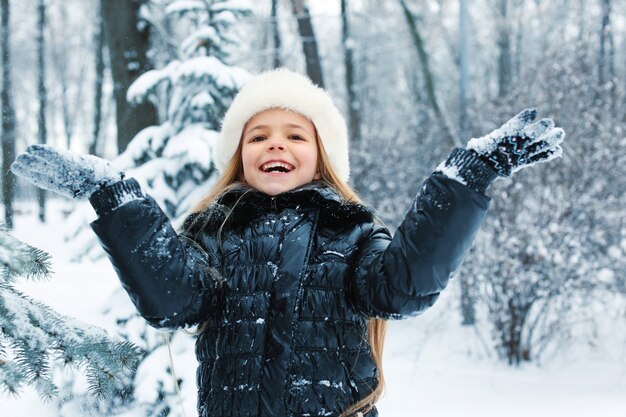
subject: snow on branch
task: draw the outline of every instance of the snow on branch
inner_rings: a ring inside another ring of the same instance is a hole
[[[195,12],[205,10],[207,9],[206,3],[201,0],[180,0],[172,3],[167,6],[165,10],[165,14],[181,14],[189,12]]]
[[[210,26],[206,26],[194,32],[184,40],[181,43],[180,48],[186,56],[191,56],[197,50],[200,45],[215,45],[220,44],[221,38],[214,27]]]
[[[169,80],[175,72],[180,64],[180,61],[174,60],[162,69],[157,69],[148,71],[138,77],[131,85],[127,91],[126,97],[128,102],[136,104],[141,102],[154,92],[155,88],[164,80]]]
[[[216,12],[227,11],[243,13],[244,14],[251,13],[252,9],[252,3],[248,0],[228,0],[226,1],[218,2],[211,5],[211,11],[215,13]]]
[[[33,248],[2,231],[0,235],[0,259],[2,263],[4,280],[0,281],[0,388],[12,393],[17,393],[22,385],[32,385],[44,399],[50,399],[60,392],[53,378],[54,365],[84,367],[91,394],[99,398],[107,398],[120,389],[125,381],[133,374],[143,354],[139,348],[126,341],[111,340],[104,330],[81,322],[73,318],[61,315],[42,303],[34,300],[11,286],[11,278],[20,275],[49,277],[49,255],[39,249]]]
[[[23,276],[33,279],[40,279],[46,277],[51,273],[50,264],[50,256],[40,249],[34,248],[16,239],[4,230],[4,226],[0,223],[0,284],[5,284],[10,282],[17,276]]]

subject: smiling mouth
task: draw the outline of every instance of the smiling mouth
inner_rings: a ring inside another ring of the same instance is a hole
[[[260,168],[263,172],[270,173],[287,173],[295,169],[295,167],[289,163],[273,161],[263,164]]]

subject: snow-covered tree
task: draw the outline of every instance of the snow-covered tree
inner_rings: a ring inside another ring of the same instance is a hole
[[[49,307],[28,297],[13,286],[14,280],[22,276],[33,279],[47,278],[51,275],[49,255],[14,238],[2,228],[0,232],[0,387],[11,393],[18,393],[21,386],[31,384],[44,399],[49,399],[59,394],[59,388],[54,379],[55,369],[68,366],[84,367],[88,391],[98,399],[110,397],[120,392],[129,381],[129,376],[133,374],[142,354],[141,350],[127,341],[110,339],[104,330],[80,322],[73,318],[61,315]]]
[[[217,175],[212,159],[213,143],[217,140],[220,121],[237,91],[249,75],[244,69],[226,63],[229,56],[228,49],[238,41],[230,32],[238,18],[250,13],[250,6],[247,1],[186,1],[178,0],[170,3],[165,10],[166,18],[186,20],[187,25],[180,25],[191,32],[184,34],[179,50],[180,58],[172,61],[163,68],[149,71],[138,78],[128,90],[128,100],[135,103],[150,99],[160,110],[164,119],[160,125],[148,127],[137,134],[126,150],[114,160],[114,164],[139,181],[144,191],[154,197],[166,213],[175,223],[181,221],[192,205],[206,195]],[[78,211],[69,222],[75,223],[69,238],[73,241],[77,260],[86,255],[93,259],[103,255],[86,223],[92,213],[87,209]]]
[[[128,150],[119,156],[115,162],[133,176],[142,181],[146,192],[156,197],[169,217],[175,220],[179,219],[204,195],[212,184],[216,174],[212,159],[212,148],[217,136],[221,119],[228,108],[234,96],[248,76],[246,70],[227,64],[229,55],[228,48],[237,42],[231,30],[239,17],[249,14],[251,5],[246,1],[189,1],[177,0],[168,5],[165,12],[169,17],[187,20],[192,28],[180,44],[180,58],[171,62],[164,68],[147,72],[138,79],[129,89],[127,97],[130,102],[152,101],[164,111],[165,118],[160,125],[146,128],[134,138]]]

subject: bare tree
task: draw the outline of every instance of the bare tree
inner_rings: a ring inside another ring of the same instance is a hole
[[[610,109],[611,115],[616,115],[617,111],[617,90],[615,60],[615,51],[613,27],[611,20],[612,9],[611,0],[602,0],[602,20],[600,34],[600,49],[598,59],[598,78],[601,87],[608,89],[610,96]]]
[[[317,42],[311,19],[310,13],[305,0],[291,0],[292,4],[292,11],[297,20],[299,33],[306,62],[306,68],[307,74],[312,81],[320,87],[324,88],[323,71],[321,66],[321,62],[318,50]]]
[[[104,71],[105,67],[104,62],[104,31],[102,15],[103,0],[98,0],[98,12],[95,17],[94,46],[95,69],[94,102],[94,106],[93,133],[92,140],[89,146],[89,153],[95,155],[98,153],[98,146],[100,138],[100,128],[102,117],[102,103],[103,91]]]
[[[418,53],[420,64],[425,82],[428,100],[433,111],[436,117],[441,124],[444,131],[450,144],[454,146],[460,146],[462,145],[447,116],[442,110],[436,93],[435,80],[429,64],[429,57],[424,45],[423,37],[418,25],[418,20],[407,4],[405,0],[398,0],[401,6],[405,17],[410,29],[413,41]]]
[[[516,0],[514,6],[516,10],[515,29],[515,37],[511,35],[514,41],[514,53],[512,53],[512,59],[511,78],[515,80],[519,79],[522,69],[522,58],[524,55],[523,46],[524,48],[524,36],[526,29],[524,22],[525,0]]]
[[[498,58],[498,97],[502,98],[506,96],[510,90],[512,79],[512,69],[511,36],[510,25],[508,20],[509,16],[509,7],[508,0],[497,0],[497,14],[498,18],[497,23],[497,34]]]
[[[280,55],[281,45],[281,39],[278,21],[278,0],[272,0],[271,7],[271,24],[273,43],[273,68],[277,68],[281,66],[281,59]]]
[[[67,45],[72,35],[69,35],[70,29],[65,23],[69,21],[68,11],[66,2],[60,2],[58,6],[61,24],[54,28],[50,25],[49,29],[52,34],[52,39],[62,40],[60,42],[52,43],[52,64],[58,78],[58,82],[56,86],[59,90],[60,102],[60,106],[63,130],[65,135],[65,146],[70,149],[76,123],[77,113],[83,109],[78,106],[72,106],[70,102],[70,90],[74,87],[78,89],[82,89],[82,76],[77,80],[72,79],[75,68],[70,61],[72,54],[72,50]]]
[[[512,79],[512,67],[511,44],[510,39],[511,35],[510,30],[508,0],[498,0],[498,39],[497,41],[499,54],[498,63],[498,96],[501,98],[506,96],[510,90]]]
[[[360,119],[359,104],[356,97],[355,67],[353,53],[354,43],[352,39],[349,25],[347,0],[341,0],[342,37],[342,43],[344,51],[344,59],[346,86],[348,97],[349,123],[350,137],[352,141],[358,142],[360,139]]]
[[[117,137],[118,153],[123,152],[132,138],[142,129],[157,123],[157,113],[152,103],[147,101],[131,106],[126,99],[126,93],[130,85],[142,74],[151,68],[147,53],[149,45],[149,25],[143,24],[139,15],[140,7],[145,0],[108,0],[103,2],[102,13],[110,57],[111,70],[114,83],[114,92],[117,116]]]
[[[45,81],[46,76],[45,53],[45,34],[44,34],[46,23],[46,6],[44,0],[39,0],[38,5],[37,43],[38,59],[38,88],[39,102],[38,125],[38,140],[40,144],[45,144],[47,140],[46,115],[47,103],[47,91]],[[39,205],[39,220],[45,223],[45,212],[46,194],[45,189],[37,188],[37,193]]]
[[[15,178],[8,169],[15,158],[16,124],[16,120],[12,96],[11,61],[9,38],[10,7],[9,0],[0,0],[1,11],[0,36],[0,44],[2,47],[2,91],[1,95],[2,109],[2,187],[5,221],[6,225],[10,230],[13,226],[13,205],[15,182]]]
[[[602,0],[602,13],[600,34],[599,38],[600,40],[598,60],[598,81],[601,86],[605,85],[607,81],[606,61],[607,55],[606,50],[607,38],[609,37],[610,25],[610,0]]]

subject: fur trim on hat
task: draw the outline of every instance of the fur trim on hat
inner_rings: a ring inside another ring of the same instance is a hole
[[[260,73],[246,82],[235,98],[223,119],[220,136],[214,149],[214,161],[218,170],[223,172],[238,146],[246,122],[255,115],[265,110],[273,108],[281,108],[294,111],[310,119],[315,126],[331,163],[340,178],[347,182],[349,175],[348,143],[346,122],[326,91],[314,85],[308,77],[283,68]]]

